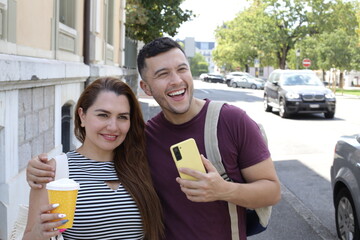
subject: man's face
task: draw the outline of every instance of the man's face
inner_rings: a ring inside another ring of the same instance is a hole
[[[177,48],[169,50],[169,51],[147,59],[145,60],[146,66],[143,71],[142,75],[143,77],[143,81],[141,81],[141,86],[147,95],[153,96],[161,107],[166,117],[171,118],[172,115],[184,114],[189,110],[191,101],[193,97],[193,81],[188,62],[185,56],[181,50]]]

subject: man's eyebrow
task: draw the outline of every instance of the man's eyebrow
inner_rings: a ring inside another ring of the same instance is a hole
[[[166,70],[168,68],[162,68],[160,69],[156,71],[155,71],[154,75],[156,76],[159,72]]]
[[[162,69],[157,69],[159,70],[155,71],[154,75],[156,75],[160,72],[165,70],[168,68],[160,68]],[[184,66],[188,67],[188,64],[184,63],[180,64],[177,66],[178,68]]]

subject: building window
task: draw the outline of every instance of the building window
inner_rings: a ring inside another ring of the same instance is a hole
[[[62,130],[61,135],[63,150],[65,153],[71,150],[70,147],[71,149],[71,118],[72,120],[71,113],[72,105],[68,104],[65,104],[62,108]]]
[[[71,28],[75,28],[75,5],[76,1],[70,0],[60,0],[60,4],[59,2],[60,8],[59,17],[59,21],[65,25],[66,25]]]
[[[259,76],[264,76],[264,69],[265,68],[261,67],[259,69]]]
[[[77,1],[69,0],[59,0],[59,10],[58,8],[59,16],[59,21],[58,38],[56,42],[57,46],[55,47],[59,50],[65,51],[73,54],[76,53],[77,45],[76,40],[77,36],[76,25],[76,5]]]
[[[114,25],[114,0],[108,0],[107,9],[107,33],[106,40],[107,38],[107,43],[111,45],[114,45]]]
[[[1,9],[1,4],[0,7],[0,39],[4,38],[3,37],[3,9]]]

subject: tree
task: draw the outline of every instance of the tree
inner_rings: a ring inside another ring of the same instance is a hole
[[[252,4],[249,8],[238,14],[236,18],[216,30],[216,39],[218,43],[215,53],[214,59],[218,65],[225,65],[229,64],[233,66],[235,62],[242,65],[252,64],[254,58],[259,58],[262,65],[269,64],[283,69],[288,66],[295,67],[297,59],[295,55],[295,49],[301,49],[301,58],[312,56],[311,60],[319,58],[320,48],[321,44],[320,40],[326,40],[322,34],[329,34],[333,32],[337,32],[350,37],[351,39],[343,38],[344,42],[353,43],[353,38],[355,31],[359,24],[355,16],[355,9],[359,9],[356,5],[356,1],[330,0],[326,1],[320,0],[254,0]],[[354,45],[339,44],[344,48],[354,47]],[[320,65],[316,61],[313,67]],[[343,51],[349,53],[349,48]],[[336,37],[332,33],[331,37]],[[345,61],[349,66],[349,61]]]
[[[346,70],[359,69],[359,61],[358,52],[360,51],[360,47],[357,43],[359,40],[359,36],[356,31],[358,29],[359,23],[356,14],[356,9],[360,10],[357,4],[353,2],[347,2],[338,0],[333,2],[329,9],[331,9],[331,14],[328,14],[326,20],[326,24],[322,24],[322,28],[316,27],[321,30],[316,33],[317,34],[310,35],[303,39],[298,46],[307,55],[304,55],[312,59],[313,69],[321,69],[324,71],[331,68],[336,68],[340,70],[340,86],[343,86],[343,71]],[[313,22],[318,23],[315,25],[320,26],[319,21],[324,20],[320,18],[314,18]]]
[[[198,76],[202,73],[207,73],[208,71],[208,66],[209,66],[204,57],[201,53],[195,53],[194,58],[193,56],[190,60],[190,65],[191,71],[193,76]]]
[[[250,7],[240,14],[230,23],[228,23],[233,37],[227,42],[230,45],[237,41],[237,49],[241,50],[242,60],[242,65],[250,59],[251,61],[255,58],[260,58],[262,63],[266,62],[270,63],[276,61],[277,67],[285,69],[287,54],[294,46],[297,41],[308,34],[306,23],[307,16],[301,1],[281,0],[283,1],[266,0],[262,1],[254,1]],[[221,36],[220,32],[217,36]]]
[[[195,16],[190,10],[183,10],[179,7],[183,0],[170,0],[166,1],[162,0],[127,0],[126,9],[126,35],[132,39],[142,41],[146,43],[158,37],[161,37],[165,33],[171,36],[175,36],[180,25]]]

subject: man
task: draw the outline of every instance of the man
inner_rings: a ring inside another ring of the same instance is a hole
[[[238,217],[239,239],[246,239],[246,208],[257,208],[276,204],[280,199],[280,184],[266,144],[256,123],[247,116],[245,112],[237,107],[226,104],[221,108],[217,132],[220,154],[227,173],[233,182],[225,181],[206,157],[204,142],[204,124],[209,100],[198,99],[193,97],[193,81],[188,61],[181,47],[173,40],[165,37],[156,39],[143,47],[138,56],[138,69],[142,79],[140,83],[141,87],[147,95],[152,96],[162,108],[162,112],[147,122],[147,145],[148,159],[155,187],[162,202],[166,235],[166,239],[173,240],[181,239],[198,240],[208,239],[223,240],[231,239],[231,223],[229,215],[227,201],[237,205]],[[202,173],[188,168],[180,171],[199,179],[195,181],[180,179],[170,152],[170,146],[189,138],[195,138],[200,152],[204,155],[203,160],[207,173]],[[35,186],[33,181],[45,180],[40,178],[34,178],[34,174],[40,176],[45,174],[33,168],[40,165],[33,159],[30,163],[28,169],[28,178],[30,185]]]

